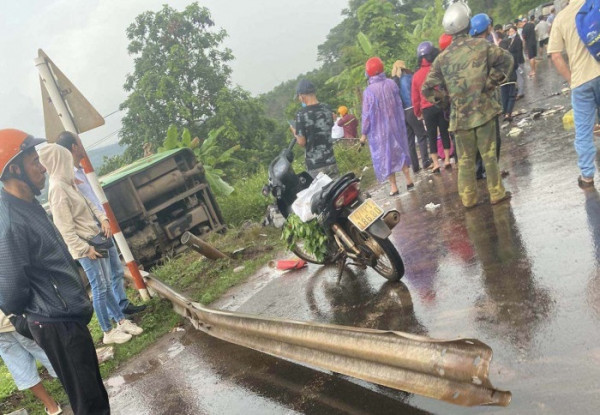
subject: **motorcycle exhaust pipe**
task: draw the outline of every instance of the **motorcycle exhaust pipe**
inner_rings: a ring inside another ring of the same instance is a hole
[[[354,242],[342,228],[337,224],[332,224],[332,228],[335,234],[347,247],[349,249],[356,255],[360,255],[360,251],[356,246]]]

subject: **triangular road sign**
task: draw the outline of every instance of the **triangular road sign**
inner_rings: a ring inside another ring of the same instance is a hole
[[[43,58],[46,62],[52,73],[54,80],[63,99],[67,106],[79,134],[105,124],[104,118],[98,112],[71,82],[57,67],[43,51],[39,48],[38,53],[39,58]],[[58,114],[57,110],[50,97],[41,77],[40,80],[42,95],[46,137],[49,141],[53,141],[65,129]]]

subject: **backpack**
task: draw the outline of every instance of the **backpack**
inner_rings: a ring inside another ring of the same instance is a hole
[[[597,61],[600,61],[600,0],[587,0],[577,13],[575,20],[577,31],[583,43],[584,43],[588,50]]]

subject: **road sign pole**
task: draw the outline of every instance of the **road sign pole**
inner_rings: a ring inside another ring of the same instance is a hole
[[[128,269],[133,277],[135,285],[139,292],[142,299],[146,301],[150,299],[148,291],[137,264],[117,221],[113,211],[110,206],[87,154],[84,149],[85,155],[82,161],[82,166],[95,194],[98,198],[104,209],[109,220],[112,232],[118,247],[122,254]],[[55,78],[50,68],[47,60],[43,56],[35,59],[34,62],[39,72],[41,81],[49,96],[51,103],[54,107],[65,130],[75,134],[79,134],[71,113],[60,91]],[[49,141],[55,140],[55,137],[47,137]]]

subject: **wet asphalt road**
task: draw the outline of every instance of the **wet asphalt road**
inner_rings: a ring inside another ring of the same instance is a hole
[[[534,121],[519,138],[507,138],[504,131],[500,166],[510,172],[504,183],[513,194],[513,201],[493,207],[487,203],[465,212],[456,193],[456,171],[444,171],[436,177],[421,172],[416,178],[416,189],[390,200],[386,186],[380,186],[371,194],[387,208],[396,207],[403,215],[391,238],[405,261],[406,274],[401,283],[388,283],[374,272],[349,269],[337,286],[335,269],[312,266],[305,270],[281,274],[264,271],[220,300],[216,307],[265,316],[405,331],[437,338],[476,338],[488,344],[494,351],[489,377],[496,388],[513,391],[513,400],[508,408],[487,407],[465,408],[393,390],[339,375],[318,371],[214,339],[193,329],[172,333],[106,381],[114,414],[494,414],[595,414],[600,406],[600,194],[596,191],[582,191],[576,184],[578,173],[572,133],[562,130],[561,113]],[[556,104],[570,106],[568,96],[543,97],[562,89],[562,81],[545,60],[539,64],[538,78],[527,82],[526,99],[518,102],[517,108],[551,107]],[[489,201],[484,181],[478,186],[482,200]],[[423,207],[431,201],[441,206],[433,214]]]

